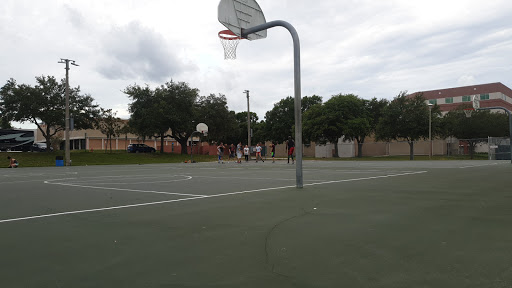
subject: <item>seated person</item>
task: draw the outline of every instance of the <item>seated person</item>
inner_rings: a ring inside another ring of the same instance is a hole
[[[8,156],[7,159],[10,160],[10,163],[8,168],[17,168],[19,164],[17,160]]]

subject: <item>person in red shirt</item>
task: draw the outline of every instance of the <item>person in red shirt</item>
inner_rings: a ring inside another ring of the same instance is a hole
[[[292,159],[292,164],[294,164],[294,155],[293,157],[295,143],[294,142],[290,135],[288,138],[288,142],[287,140],[286,145],[288,152],[288,163],[289,165],[290,156]]]

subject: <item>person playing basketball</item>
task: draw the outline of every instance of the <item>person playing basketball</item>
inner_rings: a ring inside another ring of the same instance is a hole
[[[273,162],[271,163],[275,163],[275,144],[273,141],[270,146],[271,150],[271,155]]]
[[[249,154],[250,150],[248,146],[249,145],[245,145],[244,150],[243,148],[245,159],[245,161],[248,162],[249,158]]]
[[[261,159],[262,162],[264,162],[263,158],[262,158],[261,154],[262,146],[261,148],[260,144],[259,142],[255,148],[256,152],[256,162],[258,162],[258,158]]]
[[[292,164],[294,164],[294,155],[293,157],[295,143],[294,142],[290,135],[288,138],[288,142],[287,140],[286,145],[288,153],[288,163],[289,165],[290,156],[292,159]]]
[[[243,152],[243,150],[241,142],[239,142],[236,149],[237,161],[238,164],[241,164],[242,160],[241,160]]]
[[[224,162],[222,158],[224,153],[224,149],[225,147],[222,141],[219,146],[217,146],[218,157],[218,161],[219,165],[220,163],[224,164]]]

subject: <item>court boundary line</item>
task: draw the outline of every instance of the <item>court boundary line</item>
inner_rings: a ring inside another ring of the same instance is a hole
[[[122,191],[135,192],[143,193],[160,194],[172,195],[181,196],[206,196],[208,195],[192,194],[178,193],[158,191],[142,190],[122,188],[106,187],[92,186],[86,185],[82,185],[67,183],[53,183],[49,181],[67,180],[72,179],[78,179],[76,178],[64,178],[62,179],[47,180],[43,182],[45,184],[58,185],[75,187],[84,188],[90,188],[108,190]],[[189,177],[185,179],[174,180],[164,181],[167,182],[173,182],[184,181],[189,180],[193,178],[192,176],[184,175],[173,175],[177,176]],[[148,183],[147,181],[142,183]],[[136,183],[130,183],[133,184],[138,184]]]
[[[467,166],[457,167],[460,169],[475,168],[489,166],[494,166],[502,164],[503,163],[491,163],[489,164],[475,165],[471,165]]]
[[[297,179],[293,178],[269,178],[259,177],[261,178],[253,177],[236,177],[237,180],[267,180],[286,181],[294,181]],[[197,178],[216,179],[233,179],[233,177],[225,176],[208,176],[194,175],[193,178]],[[306,181],[328,181],[326,180],[303,180]]]
[[[296,186],[287,186],[266,188],[242,191],[225,193],[212,195],[205,195],[194,197],[161,201],[142,203],[109,207],[88,209],[56,213],[22,217],[0,220],[0,223],[17,222],[27,220],[69,215],[103,211],[114,210],[137,207],[149,206],[169,203],[186,201],[200,199],[214,198],[234,195],[238,195],[258,192],[284,189],[291,188],[296,188]],[[351,179],[338,180],[308,184],[304,184],[304,186],[309,186],[331,184],[335,183],[350,182],[368,180],[414,175],[428,173],[428,171],[417,171],[419,172],[414,172],[398,174],[394,174],[370,177],[357,178]]]

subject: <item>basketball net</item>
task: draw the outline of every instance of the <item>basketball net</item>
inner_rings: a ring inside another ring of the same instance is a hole
[[[227,59],[236,59],[236,49],[239,42],[241,38],[234,34],[232,31],[228,30],[223,30],[218,33],[219,37],[220,40],[224,49],[224,58]]]
[[[465,116],[468,118],[470,118],[474,110],[475,112],[475,109],[473,108],[467,108],[465,109],[464,110]]]

